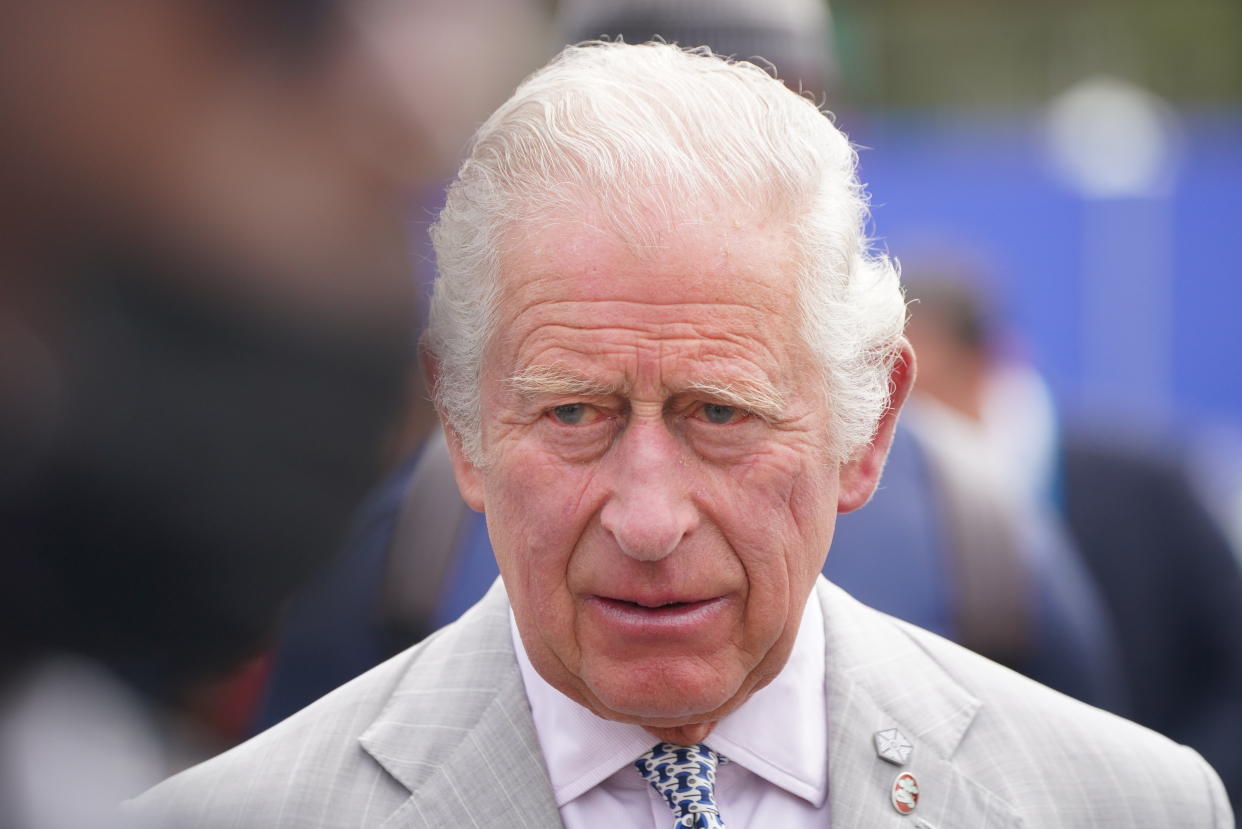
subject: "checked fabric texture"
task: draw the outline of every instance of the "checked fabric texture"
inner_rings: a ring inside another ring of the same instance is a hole
[[[719,813],[715,797],[715,779],[718,766],[728,760],[704,744],[683,746],[662,742],[640,756],[635,765],[640,774],[665,799],[675,815],[674,829],[724,829],[725,824]]]

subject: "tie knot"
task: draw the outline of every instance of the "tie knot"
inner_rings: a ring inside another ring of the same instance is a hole
[[[718,766],[728,760],[704,744],[685,746],[661,742],[639,757],[635,765],[641,776],[666,800],[676,817],[675,827],[693,827],[697,829],[721,829],[725,826],[720,817],[715,796],[715,779]]]

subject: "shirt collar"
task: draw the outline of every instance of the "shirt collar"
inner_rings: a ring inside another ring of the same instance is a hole
[[[827,737],[825,646],[822,610],[814,590],[808,599],[789,660],[774,680],[717,724],[706,743],[752,773],[818,807],[827,799]],[[639,726],[604,720],[556,690],[535,671],[525,651],[511,613],[511,636],[558,808],[589,791],[654,745],[653,737]]]

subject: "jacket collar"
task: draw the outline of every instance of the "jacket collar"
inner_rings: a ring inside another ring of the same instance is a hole
[[[432,829],[461,825],[529,827],[539,829],[561,825],[537,740],[508,630],[508,604],[499,580],[482,600],[459,621],[433,636],[400,681],[386,708],[360,739],[361,746],[392,776],[411,790],[411,796],[382,826],[425,827]],[[449,663],[454,674],[446,677]]]
[[[839,588],[821,579],[816,592],[824,610],[827,666],[829,730],[829,792],[831,819],[836,826],[913,826],[922,829],[949,826],[1022,825],[1010,805],[958,770],[952,759],[983,705],[936,662],[901,623],[863,606]],[[915,747],[907,763],[899,767],[878,757],[873,740],[876,732],[896,727]],[[919,805],[911,817],[898,814],[889,795],[899,773],[913,773],[920,787]]]

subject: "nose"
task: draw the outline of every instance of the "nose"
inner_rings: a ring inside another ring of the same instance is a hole
[[[601,512],[601,524],[626,555],[641,561],[659,561],[673,552],[681,541],[698,526],[699,512],[692,498],[693,470],[686,449],[662,422],[630,423],[611,449],[607,473],[612,477],[609,497]]]

